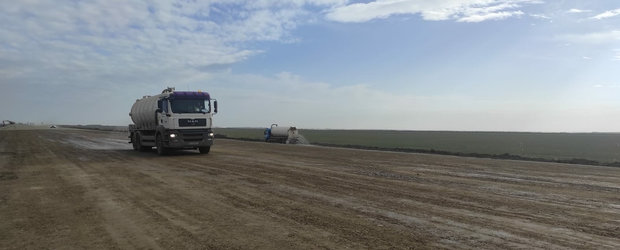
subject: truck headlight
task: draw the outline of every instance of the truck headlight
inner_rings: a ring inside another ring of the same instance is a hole
[[[207,135],[210,137],[214,137],[214,133],[212,132]]]
[[[171,138],[176,138],[176,134],[173,133],[168,136]]]

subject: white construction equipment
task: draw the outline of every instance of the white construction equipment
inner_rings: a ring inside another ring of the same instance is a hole
[[[278,124],[272,124],[269,128],[265,129],[264,133],[266,142],[286,143],[287,144],[291,143],[292,144],[296,143],[296,139],[300,136],[296,127],[279,127]]]

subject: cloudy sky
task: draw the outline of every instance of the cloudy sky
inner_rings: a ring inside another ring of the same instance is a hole
[[[166,86],[175,86],[179,90],[204,90],[219,100],[220,112],[215,118],[216,127],[263,127],[273,123],[288,124],[303,128],[333,128],[366,129],[591,132],[620,131],[620,1],[464,0],[373,0],[369,1],[323,0],[122,1],[117,0],[69,1],[0,1],[0,118],[24,122],[125,125],[130,123],[129,110],[138,97],[160,93]]]

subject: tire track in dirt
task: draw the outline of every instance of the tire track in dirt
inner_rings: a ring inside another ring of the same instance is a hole
[[[0,215],[17,217],[13,223],[0,223],[0,229],[22,228],[23,232],[0,236],[0,247],[7,246],[34,235],[37,241],[24,247],[48,246],[64,242],[74,246],[114,248],[193,248],[214,249],[247,248],[506,248],[620,248],[620,198],[617,194],[620,169],[612,168],[398,153],[218,140],[209,156],[183,150],[166,157],[126,150],[120,143],[127,135],[119,133],[72,130],[41,130],[8,135],[0,131],[0,171],[9,171],[9,165],[17,166],[18,181],[0,181],[0,187],[9,190],[6,202],[0,203]],[[45,193],[29,191],[29,200],[15,194],[29,186],[42,186]],[[31,204],[19,212],[11,212],[20,204]],[[77,233],[74,228],[91,228]],[[61,233],[49,229],[64,227]],[[46,206],[58,209],[51,212]]]

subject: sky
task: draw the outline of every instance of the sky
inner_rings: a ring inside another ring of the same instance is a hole
[[[145,95],[155,95],[170,85],[179,90],[203,90],[218,100],[219,112],[213,120],[216,127],[266,127],[273,123],[319,129],[364,129],[570,132],[620,132],[620,2],[615,0],[588,1],[496,0],[296,0],[122,1],[118,0],[60,1],[21,0],[0,2],[0,119],[34,123],[126,125],[132,123],[128,114],[135,100]]]

